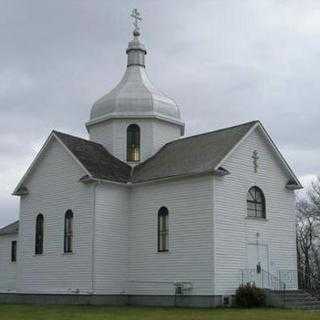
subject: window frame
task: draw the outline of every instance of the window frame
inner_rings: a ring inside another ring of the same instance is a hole
[[[65,212],[64,219],[64,252],[65,254],[69,254],[73,253],[74,250],[73,246],[74,236],[73,238],[74,232],[74,215],[72,210],[70,209],[69,209]]]
[[[39,213],[36,218],[35,238],[35,253],[36,255],[40,255],[43,254],[44,233],[44,218],[43,214]]]
[[[130,124],[127,128],[126,136],[127,152],[127,162],[140,162],[141,158],[141,130],[139,126],[139,125],[132,123],[134,124]]]
[[[266,219],[266,204],[265,197],[263,192],[260,188],[256,186],[252,186],[248,191],[246,200],[247,206],[247,217],[249,218]]]
[[[13,240],[12,242],[11,240],[11,262],[13,263],[17,261],[17,240]]]
[[[157,216],[157,251],[160,252],[168,252],[169,250],[169,211],[166,207],[162,206],[158,211]]]

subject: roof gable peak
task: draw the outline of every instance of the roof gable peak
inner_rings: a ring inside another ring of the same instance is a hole
[[[201,133],[189,136],[179,138],[175,140],[168,142],[166,145],[177,142],[177,141],[181,141],[189,139],[207,135],[214,134],[224,131],[236,129],[236,128],[246,126],[252,126],[258,123],[262,124],[261,123],[259,120],[255,120],[251,121],[243,123],[228,127],[222,128],[215,130]]]
[[[76,160],[75,158],[57,135],[58,131],[52,130],[45,142],[30,165],[25,173],[14,190],[12,194],[15,195],[19,196],[24,194],[25,193],[21,193],[21,189],[27,188],[23,185],[26,180],[29,176],[34,170],[37,165],[41,160],[43,155],[44,155],[48,148],[52,143],[54,141],[56,141]],[[88,173],[86,169],[77,161],[81,166],[84,170],[86,174]]]
[[[27,178],[31,173],[46,150],[53,140],[57,141],[83,170],[85,176],[87,176],[86,182],[91,181],[102,180],[115,183],[127,183],[130,181],[131,173],[131,167],[108,152],[101,144],[88,140],[64,133],[54,130],[53,130],[38,153],[26,172],[13,192],[13,195],[23,195],[20,190],[24,187],[23,184]],[[79,176],[80,181],[82,181]]]
[[[237,143],[221,161],[218,165],[218,166],[222,166],[230,155],[238,148],[255,129],[259,129],[262,135],[263,136],[275,155],[279,160],[281,165],[287,173],[290,179],[288,183],[289,189],[293,190],[294,189],[302,189],[303,187],[293,171],[287,162],[266,130],[260,121],[256,121],[254,126],[248,131],[246,135],[243,136],[241,140]]]

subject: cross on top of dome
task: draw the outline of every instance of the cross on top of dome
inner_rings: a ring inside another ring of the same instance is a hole
[[[150,118],[172,123],[180,127],[182,132],[184,127],[184,122],[182,121],[179,108],[175,101],[156,89],[149,79],[145,70],[145,57],[147,53],[145,46],[139,40],[140,32],[139,27],[139,23],[143,19],[137,9],[133,9],[130,15],[133,19],[133,23],[134,29],[133,34],[134,38],[129,42],[126,50],[127,58],[127,69],[121,81],[117,86],[94,103],[91,111],[90,120],[87,124],[87,127],[110,119],[129,118],[145,119]]]
[[[139,22],[140,21],[142,21],[142,19],[141,15],[137,9],[133,9],[131,14],[130,16],[134,19],[133,24],[133,25],[135,28],[133,32],[134,36],[138,36],[140,35]]]

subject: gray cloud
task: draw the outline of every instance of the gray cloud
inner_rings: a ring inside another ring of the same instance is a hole
[[[57,129],[86,137],[84,123],[88,118],[91,105],[120,80],[125,68],[125,49],[130,38],[131,27],[128,16],[131,9],[135,6],[141,10],[144,18],[142,26],[143,40],[148,50],[147,61],[147,70],[154,84],[178,102],[187,125],[187,135],[207,131],[253,119],[261,119],[288,161],[307,184],[320,170],[319,124],[320,114],[320,85],[317,72],[320,68],[320,5],[318,1],[279,0],[249,1],[214,0],[208,1],[110,1],[97,0],[83,1],[2,0],[0,4],[2,15],[0,33],[1,42],[0,59],[0,164],[2,169],[0,175],[0,226],[17,218],[18,208],[18,199],[9,195],[52,129]]]

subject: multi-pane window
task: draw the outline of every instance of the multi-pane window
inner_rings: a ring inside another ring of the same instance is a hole
[[[17,241],[12,241],[11,244],[11,262],[16,262],[17,258]]]
[[[161,207],[158,212],[158,252],[164,252],[169,250],[169,227],[168,223],[169,215],[168,209],[165,207]]]
[[[36,219],[35,245],[35,254],[42,254],[43,252],[43,240],[44,230],[43,226],[44,222],[44,219],[42,214],[38,214],[37,218]]]
[[[72,253],[73,251],[73,213],[71,210],[67,210],[67,211],[65,214],[64,233],[64,252],[67,253]]]
[[[140,161],[140,130],[139,126],[135,124],[132,124],[128,126],[127,131],[127,161],[132,162],[136,162]]]
[[[255,217],[264,218],[266,217],[265,204],[265,198],[263,193],[261,189],[255,186],[249,189],[247,196],[247,215],[250,217]]]

